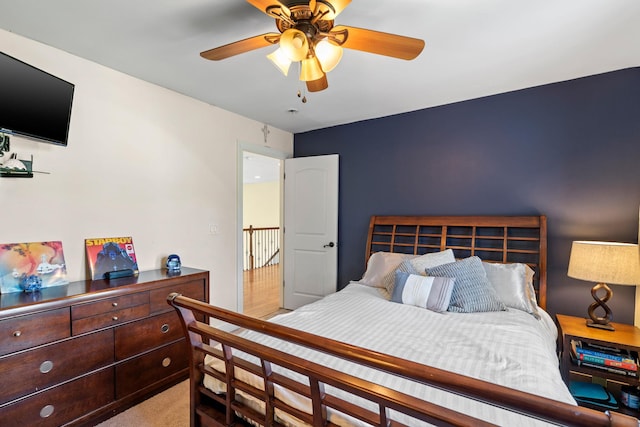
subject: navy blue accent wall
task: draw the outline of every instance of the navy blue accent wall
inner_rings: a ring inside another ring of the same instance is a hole
[[[339,289],[351,280],[360,278],[365,268],[365,248],[369,217],[373,215],[548,215],[548,311],[586,317],[586,310],[591,301],[591,283],[568,278],[566,274],[572,240],[599,240],[637,242],[640,199],[640,67],[623,70],[387,117],[297,134],[294,140],[295,157],[338,153],[340,157],[339,238]],[[613,286],[614,296],[609,303],[617,322],[633,323],[635,287]]]

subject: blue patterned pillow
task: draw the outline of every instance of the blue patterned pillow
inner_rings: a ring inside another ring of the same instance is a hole
[[[442,277],[431,277],[399,271],[396,271],[395,280],[391,301],[406,304],[412,305],[438,312],[446,311],[449,305],[455,282],[455,279]]]
[[[495,290],[488,279],[480,258],[476,256],[472,256],[455,262],[425,269],[428,276],[448,277],[455,278],[456,280],[448,310],[452,312],[477,312],[502,311],[507,309],[505,305],[499,298]]]

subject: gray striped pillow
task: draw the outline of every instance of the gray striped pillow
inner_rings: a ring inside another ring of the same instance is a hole
[[[428,276],[449,277],[456,279],[448,311],[455,312],[479,312],[502,311],[507,309],[505,305],[499,298],[495,290],[488,279],[480,258],[476,256],[472,256],[455,262],[425,269]]]
[[[412,305],[438,312],[446,311],[449,305],[452,293],[454,287],[455,279],[442,277],[430,277],[398,271],[395,274],[395,284],[390,301]]]

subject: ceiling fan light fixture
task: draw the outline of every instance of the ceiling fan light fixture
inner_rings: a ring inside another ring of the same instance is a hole
[[[292,62],[287,56],[285,52],[284,52],[282,48],[278,48],[278,49],[267,56],[268,59],[287,77],[290,66]]]
[[[275,20],[278,33],[272,32],[251,37],[201,52],[203,58],[216,61],[271,45],[279,44],[279,48],[267,56],[281,71],[287,77],[292,62],[300,62],[299,80],[304,81],[309,92],[317,92],[328,88],[327,73],[333,70],[341,60],[344,48],[406,60],[412,60],[421,53],[425,45],[423,40],[389,33],[342,25],[334,26],[334,20],[353,0],[247,0],[250,4]]]
[[[321,79],[324,75],[322,68],[318,59],[316,56],[311,56],[301,61],[300,81],[313,81]]]
[[[307,37],[302,31],[292,28],[290,28],[283,32],[280,39],[280,47],[289,59],[290,61],[295,62],[301,61],[307,57],[309,50],[309,43]]]
[[[324,72],[327,73],[334,69],[337,66],[341,59],[343,54],[343,50],[341,46],[335,45],[325,38],[317,43],[314,50]]]

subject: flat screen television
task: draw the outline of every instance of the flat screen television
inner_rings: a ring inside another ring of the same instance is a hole
[[[46,142],[66,146],[67,144],[73,97],[75,85],[1,52],[0,53],[0,129],[6,133],[20,135]]]

